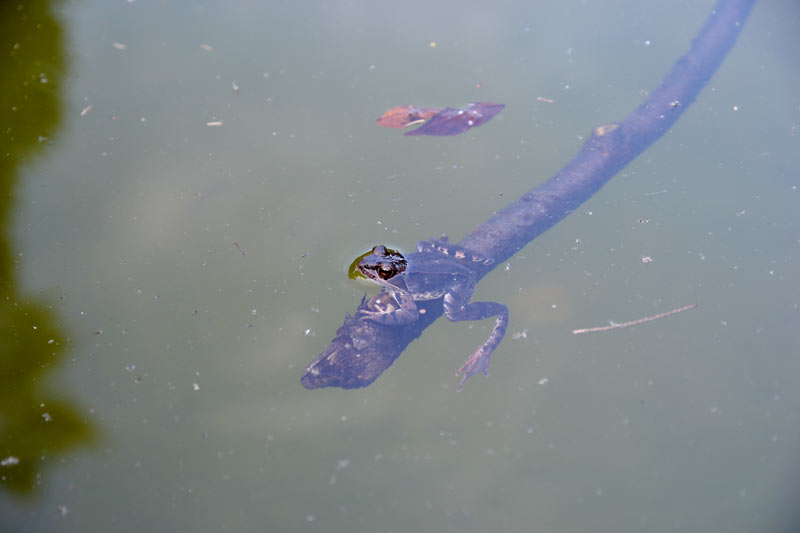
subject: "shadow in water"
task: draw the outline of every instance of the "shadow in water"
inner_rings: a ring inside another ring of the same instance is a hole
[[[21,293],[14,278],[17,271],[9,235],[19,169],[38,154],[58,128],[61,108],[60,91],[65,71],[63,32],[60,22],[53,16],[52,1],[35,0],[27,2],[0,2],[0,160],[0,487],[17,495],[32,496],[42,481],[46,469],[60,459],[60,454],[71,447],[89,444],[98,433],[70,400],[58,392],[52,374],[69,350],[67,337],[57,325],[55,316],[48,304]]]

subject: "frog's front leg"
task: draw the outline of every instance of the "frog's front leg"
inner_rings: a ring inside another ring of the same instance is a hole
[[[444,296],[444,313],[450,321],[464,321],[481,320],[492,316],[496,316],[494,327],[489,337],[464,363],[457,372],[456,376],[464,374],[458,388],[460,390],[465,382],[478,371],[488,375],[489,360],[492,353],[499,344],[504,336],[508,325],[508,309],[505,305],[494,302],[467,302],[475,282],[456,287]]]
[[[401,291],[391,291],[386,293],[382,293],[381,298],[390,297],[396,301],[399,306],[388,305],[376,311],[370,311],[362,309],[358,314],[365,318],[386,325],[404,325],[416,321],[419,317],[418,309],[412,297],[408,294]]]

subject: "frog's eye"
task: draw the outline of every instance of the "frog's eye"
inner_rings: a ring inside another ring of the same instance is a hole
[[[377,269],[378,276],[383,280],[387,280],[394,276],[396,272],[396,270],[393,266],[388,268],[380,265]]]

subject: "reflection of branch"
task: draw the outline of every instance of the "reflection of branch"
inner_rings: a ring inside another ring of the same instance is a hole
[[[97,430],[68,395],[58,391],[51,377],[58,364],[69,354],[68,333],[58,326],[52,304],[36,300],[18,289],[16,275],[20,270],[18,260],[12,256],[9,240],[9,217],[19,208],[14,205],[14,191],[20,187],[17,182],[19,166],[30,162],[45,145],[40,139],[52,136],[57,132],[61,114],[60,92],[66,68],[63,32],[49,0],[43,0],[18,6],[11,2],[0,2],[0,34],[4,43],[21,43],[22,46],[4,47],[0,57],[0,71],[4,77],[0,85],[0,122],[4,130],[0,138],[0,275],[0,489],[18,495],[35,495],[46,480],[48,467],[58,463],[65,451],[89,444],[97,437]],[[48,83],[30,82],[40,79],[46,73]]]
[[[607,326],[594,327],[590,328],[578,329],[572,331],[573,334],[578,334],[596,332],[600,332],[632,326],[658,319],[664,318],[684,311],[696,308],[698,304],[691,304],[686,306],[652,316],[646,317],[631,321],[622,323],[613,323]]]
[[[664,134],[696,98],[733,46],[755,0],[719,0],[712,13],[693,41],[688,52],[679,59],[646,101],[621,121],[597,127],[577,155],[552,178],[527,192],[477,227],[458,244],[494,260],[491,266],[477,266],[476,273],[479,278],[510,257],[532,240],[558,222],[588,199],[618,172]],[[369,320],[348,316],[329,347],[310,364],[301,380],[306,388],[334,386],[348,388],[363,387],[375,380],[424,329],[443,313],[441,301],[421,302],[418,306],[426,311],[418,320],[406,326],[385,326]],[[373,301],[362,301],[360,308],[369,308]]]

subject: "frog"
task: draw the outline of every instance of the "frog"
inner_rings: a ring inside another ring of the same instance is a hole
[[[477,280],[475,265],[488,265],[493,261],[464,248],[451,244],[445,239],[433,240],[417,243],[417,251],[406,255],[382,245],[377,245],[357,261],[356,268],[361,275],[381,286],[394,302],[359,311],[359,317],[385,325],[407,325],[419,319],[420,312],[415,302],[441,299],[444,313],[450,322],[473,321],[496,317],[492,331],[487,339],[465,362],[457,371],[456,376],[462,376],[458,391],[473,374],[481,372],[488,376],[490,356],[502,340],[508,325],[508,307],[498,302],[470,302]]]

